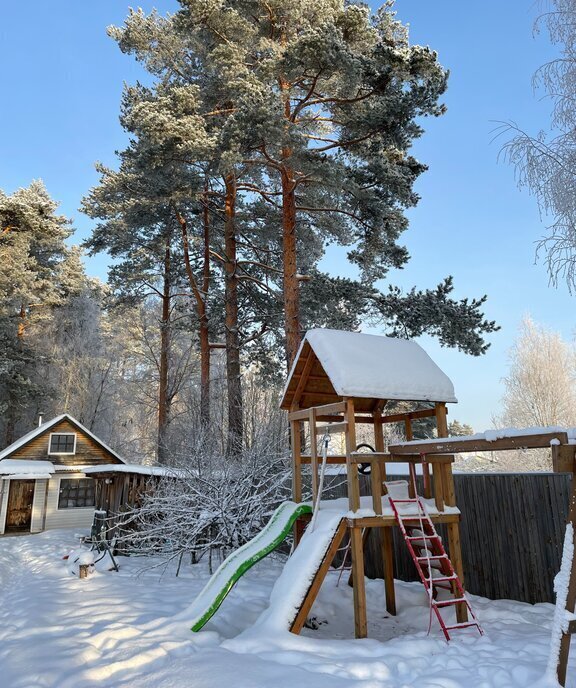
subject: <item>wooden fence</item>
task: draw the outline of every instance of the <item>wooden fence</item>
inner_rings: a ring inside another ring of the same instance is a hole
[[[571,474],[540,473],[508,474],[489,473],[485,474],[454,474],[457,504],[462,513],[461,540],[466,587],[469,592],[493,599],[511,599],[530,603],[554,602],[553,582],[560,565],[571,483]],[[395,577],[403,580],[417,580],[414,565],[398,532],[395,528]],[[378,531],[373,530],[366,545],[366,574],[371,577],[383,577],[379,552]],[[345,484],[330,488],[330,497],[343,496],[346,490]],[[369,488],[368,480],[362,479],[362,492],[367,495]],[[389,476],[389,479],[405,479],[407,476]],[[444,535],[441,525],[438,532]]]

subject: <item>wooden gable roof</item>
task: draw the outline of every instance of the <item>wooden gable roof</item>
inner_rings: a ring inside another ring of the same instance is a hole
[[[453,385],[449,379],[418,344],[412,341],[367,334],[325,329],[317,329],[307,332],[288,377],[280,407],[287,410],[299,408],[303,409],[339,401],[344,397],[355,398],[355,409],[360,412],[372,412],[379,403],[391,400],[442,402],[456,402]]]
[[[37,427],[17,440],[0,452],[0,459],[50,460],[53,464],[72,465],[93,465],[103,463],[125,464],[124,460],[112,449],[78,421],[68,414],[62,414]],[[69,433],[74,432],[77,436],[76,445],[76,451],[74,455],[48,455],[49,436],[53,433]]]

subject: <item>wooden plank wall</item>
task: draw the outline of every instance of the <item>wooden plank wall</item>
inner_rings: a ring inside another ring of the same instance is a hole
[[[571,483],[571,475],[550,473],[496,474],[454,474],[457,504],[462,513],[461,538],[466,587],[471,593],[494,599],[512,599],[530,603],[554,602],[553,581],[560,565]],[[404,544],[395,531],[395,577],[404,580],[417,580],[414,567]],[[380,555],[379,532],[372,531],[367,543],[366,572],[370,577],[383,577]],[[333,496],[344,496],[346,489],[345,484],[331,489]],[[368,481],[362,477],[362,494],[368,494]],[[390,476],[389,479],[406,479],[406,476]]]

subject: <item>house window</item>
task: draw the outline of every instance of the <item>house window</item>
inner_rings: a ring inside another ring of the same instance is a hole
[[[61,509],[72,508],[91,507],[95,506],[95,499],[94,482],[91,478],[83,479],[61,479],[60,486],[58,508]]]
[[[76,433],[52,433],[50,437],[49,454],[53,455],[56,454],[66,454],[71,455],[75,454],[76,444]]]

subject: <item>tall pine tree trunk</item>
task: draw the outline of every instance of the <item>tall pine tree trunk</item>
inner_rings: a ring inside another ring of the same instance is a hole
[[[171,335],[170,320],[171,280],[171,260],[170,237],[167,237],[165,247],[162,300],[162,313],[160,327],[159,385],[158,408],[157,460],[161,463],[165,462],[167,449],[166,445],[167,439],[167,432],[170,420],[169,375],[169,360]]]
[[[209,341],[209,323],[206,303],[210,284],[210,221],[208,200],[208,182],[206,181],[204,189],[203,204],[203,255],[202,300],[199,306],[199,331],[200,353],[201,385],[200,414],[201,425],[206,428],[210,425],[210,373],[211,353]]]
[[[284,146],[281,153],[282,165],[281,170],[282,210],[283,279],[283,285],[285,324],[286,352],[288,369],[290,369],[298,351],[300,343],[300,322],[299,283],[297,277],[296,205],[294,174],[290,161],[293,152],[289,146]],[[282,97],[287,131],[291,125],[291,116],[290,83],[281,75],[280,80],[280,90]],[[287,40],[284,32],[282,39],[282,44]]]
[[[238,457],[243,447],[243,414],[240,361],[240,347],[238,325],[238,278],[236,272],[237,255],[235,217],[236,193],[236,179],[234,174],[230,174],[225,179],[225,328],[228,410],[228,430],[226,456],[230,458]]]
[[[210,420],[210,385],[211,351],[209,340],[209,322],[207,304],[208,293],[210,286],[210,230],[209,213],[207,205],[207,188],[205,187],[204,201],[203,250],[202,282],[199,287],[194,274],[190,258],[188,233],[186,220],[178,211],[176,215],[182,231],[183,250],[186,273],[195,300],[198,319],[198,332],[200,348],[200,370],[201,374],[200,385],[201,390],[200,407],[200,417],[201,425],[205,428],[209,426]]]
[[[285,165],[281,172],[282,186],[282,216],[283,260],[283,289],[285,320],[286,350],[288,369],[292,365],[300,345],[300,319],[299,296],[299,283],[297,277],[296,202],[295,190],[292,169]]]

